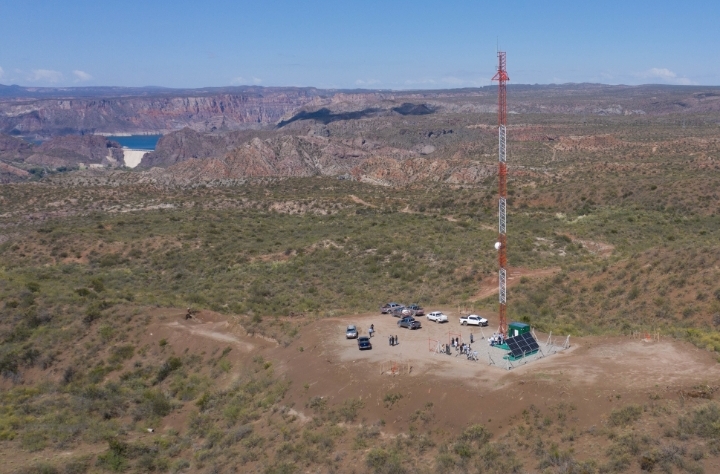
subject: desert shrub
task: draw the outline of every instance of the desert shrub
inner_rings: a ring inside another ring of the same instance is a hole
[[[315,413],[320,413],[324,412],[327,407],[327,400],[323,397],[316,397],[311,398],[306,406],[312,409]]]
[[[160,368],[157,375],[155,382],[157,384],[163,381],[174,371],[178,369],[182,366],[182,362],[180,358],[176,357],[170,357]]]
[[[397,451],[390,451],[380,448],[372,448],[366,456],[366,464],[373,472],[381,474],[388,473],[398,474],[406,472],[402,464],[402,459]]]
[[[388,393],[383,397],[383,402],[385,406],[385,408],[391,408],[404,397],[401,393]]]
[[[270,466],[265,469],[265,474],[292,474],[298,472],[298,468],[295,463],[289,462],[280,462],[274,464]]]
[[[92,287],[94,291],[99,292],[97,293],[104,291],[105,287],[102,279],[100,278],[93,278],[90,282],[90,286]]]
[[[84,457],[82,458],[78,458],[67,461],[63,467],[62,474],[85,474],[89,470],[91,458],[89,457]]]
[[[225,437],[223,441],[223,445],[230,446],[237,443],[241,441],[252,434],[253,430],[253,426],[250,424],[245,424],[229,432]]]
[[[364,407],[364,403],[360,398],[356,399],[352,398],[345,401],[337,410],[340,417],[346,422],[351,422],[356,420],[358,414],[358,411]]]
[[[112,364],[121,362],[129,359],[133,357],[134,353],[134,346],[130,345],[122,345],[124,346],[115,347],[111,349],[111,354],[108,360]]]
[[[704,438],[713,439],[720,439],[720,407],[714,403],[710,403],[694,410],[690,415],[686,416],[680,417],[678,421],[678,431],[682,433],[694,435]]]
[[[61,474],[61,471],[56,467],[50,464],[44,463],[39,463],[32,466],[27,467],[23,467],[14,472],[16,474]]]
[[[453,452],[461,458],[467,459],[472,457],[474,453],[473,447],[469,443],[462,441],[458,441],[453,446]]]
[[[643,408],[638,405],[628,405],[619,409],[613,410],[610,414],[608,422],[609,426],[625,426],[633,423],[639,419],[643,412]]]
[[[492,435],[483,425],[475,424],[465,429],[463,433],[461,434],[460,439],[469,442],[479,444],[483,444],[487,442]]]
[[[26,431],[21,434],[20,439],[22,448],[28,451],[33,452],[39,451],[45,448],[47,444],[47,438],[46,434],[42,431],[36,431]]]
[[[139,402],[134,409],[134,419],[137,421],[157,416],[158,417],[163,417],[169,414],[172,409],[172,405],[170,401],[163,393],[158,390],[145,390]]]
[[[113,472],[124,472],[129,466],[129,461],[138,458],[156,453],[158,449],[139,444],[130,444],[112,437],[107,439],[108,445],[108,450],[98,456],[96,464],[100,467]]]
[[[204,377],[194,374],[188,377],[181,373],[177,373],[174,377],[171,382],[169,387],[169,391],[171,395],[182,401],[188,401],[195,400],[199,394],[205,390],[211,385],[211,381]]]
[[[178,473],[190,467],[190,462],[184,459],[179,459],[173,463],[170,469],[171,473]]]
[[[498,473],[509,473],[518,474],[521,472],[522,464],[514,450],[508,445],[504,443],[487,443],[479,450],[478,457],[478,464],[488,472]]]

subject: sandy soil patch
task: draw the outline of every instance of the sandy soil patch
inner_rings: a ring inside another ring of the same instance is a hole
[[[609,257],[613,252],[615,247],[611,244],[599,242],[588,240],[577,239],[573,238],[572,240],[581,244],[590,252],[597,255],[604,257]]]
[[[372,204],[368,203],[355,195],[350,194],[349,196],[355,203],[367,206],[368,207],[375,208],[376,206]]]
[[[497,433],[502,433],[510,420],[532,405],[546,407],[568,402],[577,407],[576,416],[582,425],[588,427],[600,423],[611,410],[630,403],[647,403],[649,394],[676,399],[684,388],[720,379],[720,366],[709,352],[699,350],[687,343],[670,340],[647,343],[627,337],[589,338],[571,338],[571,348],[510,370],[489,365],[483,357],[485,343],[479,339],[492,333],[497,326],[497,314],[482,314],[490,320],[490,327],[479,329],[460,326],[456,310],[432,307],[427,311],[442,310],[449,316],[449,323],[437,324],[420,317],[423,327],[417,330],[398,329],[396,317],[371,313],[321,320],[306,326],[298,340],[272,354],[278,361],[278,371],[294,381],[287,399],[299,412],[312,396],[326,397],[330,404],[339,404],[350,398],[361,398],[365,404],[361,415],[367,422],[386,421],[384,432],[393,433],[406,429],[412,415],[432,402],[436,427],[455,430],[474,422],[482,423]],[[432,340],[447,342],[458,333],[467,342],[471,332],[474,336],[473,348],[481,353],[479,361],[431,352]],[[356,340],[345,340],[345,327],[354,323],[365,336],[371,323],[376,331],[372,350],[359,352]],[[390,375],[384,370],[393,361],[406,369],[397,375]],[[403,394],[397,405],[387,407],[385,400],[388,393]],[[399,336],[398,346],[389,346],[389,335]],[[562,335],[556,335],[558,346],[566,338]],[[539,341],[544,342],[548,335],[538,334]]]

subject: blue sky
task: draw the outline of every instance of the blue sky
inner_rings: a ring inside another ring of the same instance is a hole
[[[193,87],[244,85],[397,89],[475,87],[489,84],[496,64],[496,43],[507,52],[510,83],[600,82],[610,84],[641,84],[646,83],[720,85],[720,1],[610,0],[599,2],[574,1],[487,1],[367,0],[352,2],[320,0],[207,0],[202,2],[183,0],[9,0],[0,2],[0,83],[30,86],[87,86],[91,85]]]

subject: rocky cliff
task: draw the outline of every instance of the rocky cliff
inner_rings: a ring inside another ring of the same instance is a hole
[[[0,88],[0,131],[8,134],[46,137],[76,133],[166,133],[187,127],[197,131],[208,132],[266,128],[312,118],[326,122],[386,114],[419,115],[437,112],[448,114],[466,113],[483,114],[496,111],[496,91],[494,87],[439,91],[357,91],[347,92],[309,88],[275,88],[247,87],[186,90],[101,88],[55,89],[13,87]],[[598,84],[567,84],[563,85],[510,85],[508,94],[512,96],[510,113],[614,115],[635,115],[681,113],[717,113],[720,109],[720,87],[662,86],[610,86]]]
[[[107,139],[101,136],[87,135],[83,136],[72,135],[53,138],[34,148],[34,153],[25,159],[25,163],[56,169],[63,167],[67,168],[91,165],[99,165],[113,167],[124,165],[123,152],[119,143]]]
[[[123,150],[119,144],[104,137],[89,135],[83,136],[75,135],[55,137],[39,145],[34,145],[20,139],[6,135],[0,134],[0,182],[4,183],[27,179],[32,176],[27,170],[39,169],[51,171],[77,168],[83,166],[97,165],[104,167],[116,167],[124,165]]]
[[[263,93],[250,92],[242,93],[201,94],[180,96],[93,98],[28,99],[6,100],[0,103],[0,132],[24,135],[49,136],[82,132],[91,133],[164,133],[188,127],[200,131],[233,130],[273,124],[289,112],[312,101],[316,94],[310,89],[272,91]]]
[[[0,160],[8,162],[24,162],[25,159],[33,153],[33,145],[22,139],[6,135],[0,133]]]

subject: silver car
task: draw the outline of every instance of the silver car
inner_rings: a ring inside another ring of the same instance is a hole
[[[356,326],[352,325],[347,326],[346,334],[346,338],[349,339],[357,338],[358,336],[358,332]]]
[[[431,321],[435,321],[436,323],[447,322],[448,322],[448,320],[447,316],[443,313],[439,311],[435,311],[430,313],[426,316],[427,320]]]

